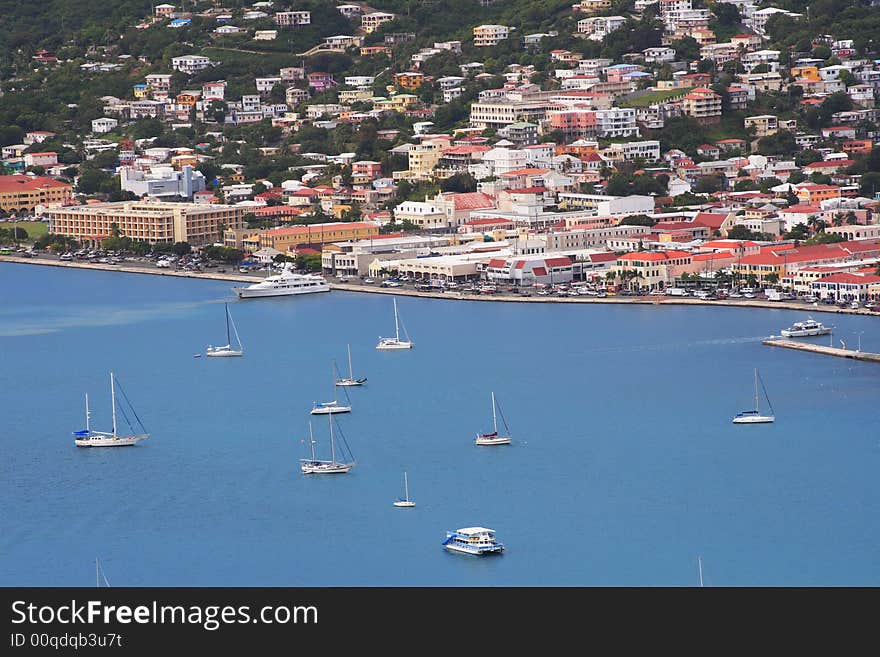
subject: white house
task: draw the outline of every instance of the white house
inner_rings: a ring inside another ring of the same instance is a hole
[[[104,117],[102,118],[94,119],[91,123],[93,133],[98,134],[110,132],[118,126],[118,119]]]

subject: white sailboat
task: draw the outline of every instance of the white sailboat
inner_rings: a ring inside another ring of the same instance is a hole
[[[509,430],[502,414],[502,420],[505,430],[505,435],[499,435],[497,423],[496,411],[497,405],[494,392],[492,392],[493,428],[493,432],[481,434],[477,434],[475,441],[475,445],[497,445],[510,444],[512,441]]]
[[[353,375],[352,363],[350,345],[347,345],[349,370],[349,376],[346,378],[339,378],[335,381],[337,386],[349,387],[362,385],[367,381],[366,377],[355,379]]]
[[[775,416],[768,396],[764,387],[764,394],[770,410],[770,415],[762,415],[759,408],[759,392],[758,390],[759,376],[757,368],[755,370],[755,395],[754,393],[755,406],[754,410],[750,410],[739,413],[733,418],[732,422],[736,424],[771,423],[775,421]],[[763,383],[761,380],[761,386],[763,389]]]
[[[336,455],[333,425],[332,414],[329,418],[330,432],[330,443],[331,457],[329,461],[316,459],[314,446],[316,443],[313,437],[311,422],[309,423],[310,453],[310,459],[301,459],[301,469],[304,474],[341,474],[349,472],[354,465],[353,459],[349,462],[345,463],[336,461]]]
[[[238,357],[243,356],[243,347],[238,334],[234,322],[231,318],[228,308],[228,304],[225,304],[226,314],[226,325],[227,343],[222,346],[208,346],[206,352],[206,356],[211,357]],[[232,346],[230,331],[230,325],[234,334],[237,346],[234,350]]]
[[[399,321],[396,301],[396,297],[394,300],[395,337],[380,337],[376,349],[381,350],[411,349],[414,345],[407,333],[406,340],[400,340]],[[404,332],[406,335],[406,330],[404,326]]]
[[[409,499],[407,474],[404,470],[405,495],[403,499],[399,499],[393,502],[393,506],[401,508],[410,508],[415,507],[415,502]]]
[[[314,402],[311,414],[327,414],[346,413],[351,411],[352,409],[351,405],[342,405],[337,398],[332,401],[324,402]],[[338,397],[336,394],[336,366],[334,360],[333,364],[334,394]]]
[[[87,393],[85,397],[85,407],[86,429],[74,432],[76,447],[96,447],[131,446],[142,440],[149,438],[149,436],[121,387],[119,387],[128,405],[137,427],[132,425],[127,413],[122,412],[131,433],[120,435],[118,431],[117,416],[116,389],[118,385],[112,371],[110,377],[112,417],[112,432],[104,432],[92,430],[90,426],[90,412]]]

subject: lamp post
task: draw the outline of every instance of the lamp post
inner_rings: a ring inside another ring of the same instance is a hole
[[[857,352],[861,353],[861,335],[865,332],[863,331],[856,332],[858,339]]]

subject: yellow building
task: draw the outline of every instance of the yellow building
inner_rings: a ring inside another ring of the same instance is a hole
[[[243,223],[243,208],[238,206],[163,202],[116,202],[110,203],[54,209],[49,212],[50,222],[50,232],[71,237],[83,242],[98,243],[113,233],[113,223],[118,227],[120,235],[139,241],[154,243],[187,242],[195,246],[213,243],[221,237],[221,227],[241,228]]]
[[[6,175],[0,177],[0,210],[9,213],[16,213],[31,212],[38,206],[60,205],[72,197],[72,187],[68,184],[45,176]]]
[[[819,82],[821,79],[817,66],[803,66],[801,67],[795,67],[791,68],[790,73],[793,78],[797,79],[799,78],[814,82]]]
[[[773,115],[759,115],[744,118],[744,125],[745,129],[754,128],[756,137],[762,137],[775,134],[779,129],[777,116]]]
[[[403,112],[418,105],[418,97],[411,94],[397,94],[386,98],[379,99],[374,101],[374,108],[378,110],[391,110],[399,112]]]
[[[394,84],[399,87],[410,90],[417,90],[425,81],[425,75],[422,73],[414,71],[407,71],[394,74]]]
[[[372,12],[361,16],[361,26],[364,32],[368,34],[374,32],[382,25],[395,19],[395,14],[383,12]]]
[[[259,244],[260,248],[270,247],[282,252],[295,250],[298,246],[309,245],[322,245],[326,243],[367,239],[379,235],[379,228],[377,224],[370,222],[333,222],[327,223],[277,228],[260,231],[259,236]]]

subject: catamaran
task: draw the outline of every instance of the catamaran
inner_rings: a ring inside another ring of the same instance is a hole
[[[736,415],[731,422],[739,424],[764,423],[771,423],[775,421],[775,416],[768,396],[761,380],[761,385],[770,410],[770,415],[762,415],[759,409],[759,394],[758,389],[759,377],[758,370],[755,368],[755,393],[754,397],[755,403],[755,409],[741,412]]]
[[[496,539],[495,530],[482,527],[468,527],[448,532],[443,545],[447,550],[479,556],[502,553],[505,546]]]
[[[405,494],[404,498],[394,501],[393,504],[395,507],[406,508],[410,508],[415,507],[415,502],[409,499],[407,474],[405,470],[404,472]]]
[[[347,345],[349,370],[349,376],[346,378],[338,378],[336,381],[336,385],[345,387],[358,386],[362,385],[367,381],[366,377],[355,379],[353,374],[350,345]]]
[[[407,340],[400,340],[399,321],[396,301],[396,297],[394,300],[395,337],[380,337],[376,349],[381,350],[411,349],[414,345],[410,339],[404,326],[404,330]]]
[[[311,414],[326,414],[345,413],[350,412],[352,408],[349,400],[349,405],[342,405],[337,398],[332,401],[324,402],[314,402]],[[334,360],[333,365],[334,389],[334,393],[336,396],[336,376],[337,368]]]
[[[316,459],[314,446],[316,443],[313,437],[311,421],[309,424],[310,444],[310,459],[301,459],[301,469],[304,474],[341,474],[349,472],[354,465],[353,458],[348,462],[337,462],[336,455],[333,426],[332,414],[329,418],[330,432],[330,442],[331,458],[329,461]]]
[[[112,432],[104,432],[92,430],[90,426],[90,412],[88,398],[88,394],[85,395],[85,409],[86,429],[74,432],[76,447],[96,447],[129,446],[134,445],[140,441],[150,437],[116,379],[111,371],[110,377],[112,416]],[[120,409],[130,431],[128,434],[119,435],[117,421],[117,413],[116,392],[117,386],[127,403],[136,426],[132,426],[132,422],[124,408]]]
[[[509,429],[502,413],[501,415],[502,420],[505,430],[505,435],[499,435],[497,423],[496,410],[500,413],[500,407],[498,409],[494,393],[492,391],[493,427],[493,432],[489,433],[477,434],[475,441],[475,445],[497,445],[510,444],[512,440]]]
[[[211,357],[238,357],[243,356],[243,347],[236,329],[234,322],[231,318],[228,308],[228,304],[225,304],[226,316],[226,329],[227,341],[225,345],[216,347],[209,345],[206,351],[206,356]],[[234,334],[236,340],[237,348],[233,349],[230,332],[230,325]]]

